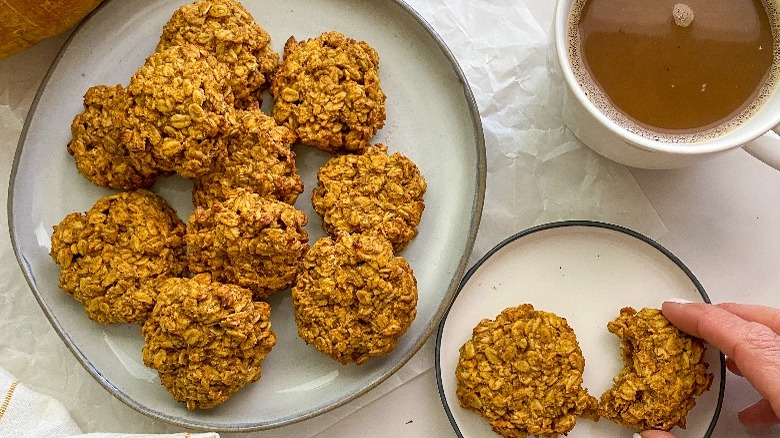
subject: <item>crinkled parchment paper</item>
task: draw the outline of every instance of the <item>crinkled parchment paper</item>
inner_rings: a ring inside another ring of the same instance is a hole
[[[562,80],[547,68],[549,22],[538,23],[528,6],[536,0],[425,1],[409,0],[410,4],[434,27],[457,58],[473,90],[480,112],[485,132],[488,171],[485,204],[479,233],[472,257],[474,261],[503,239],[532,225],[564,219],[589,219],[617,223],[656,238],[666,232],[664,225],[627,168],[604,158],[590,150],[565,127],[561,118]],[[555,2],[549,0],[546,11],[551,11]]]
[[[471,86],[483,121],[487,152],[487,189],[481,226],[470,262],[473,263],[497,243],[512,234],[533,225],[561,219],[591,219],[617,223],[656,238],[667,230],[627,169],[595,154],[581,143],[564,126],[560,118],[561,82],[547,70],[548,23],[538,23],[524,0],[411,0],[407,1],[431,24],[456,56]],[[172,432],[178,429],[144,417],[111,396],[81,368],[50,326],[24,280],[12,251],[8,231],[0,232],[0,330],[7,335],[0,340],[0,364],[35,390],[55,396],[67,406],[84,432]],[[5,201],[14,151],[33,95],[64,37],[45,42],[25,53],[0,62],[0,171],[3,175],[0,197]],[[311,436],[433,366],[433,339],[424,348],[396,374],[362,398],[309,421],[270,431],[247,434],[221,434],[225,436]],[[7,213],[5,208],[0,209],[0,223],[7,231]],[[552,9],[554,1],[543,7]]]

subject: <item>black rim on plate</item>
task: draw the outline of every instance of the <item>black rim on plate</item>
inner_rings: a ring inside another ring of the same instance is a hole
[[[565,220],[537,225],[514,234],[500,242],[476,262],[466,273],[461,281],[456,293],[439,325],[437,332],[435,350],[435,366],[437,386],[442,404],[449,421],[454,430],[459,437],[463,437],[447,401],[442,382],[441,359],[441,348],[442,334],[450,311],[462,289],[476,271],[492,256],[510,243],[528,235],[541,231],[558,228],[577,227],[586,227],[606,229],[623,233],[639,240],[658,250],[680,268],[693,283],[705,303],[711,303],[710,298],[699,281],[686,265],[672,253],[656,241],[626,227],[610,223],[587,220]],[[726,372],[724,353],[719,353],[720,361],[720,377],[718,398],[713,417],[704,436],[706,438],[711,436],[716,426],[721,411],[725,388]]]

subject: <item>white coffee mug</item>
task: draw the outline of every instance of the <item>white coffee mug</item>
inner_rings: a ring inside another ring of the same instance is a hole
[[[581,141],[600,154],[610,159],[628,166],[651,169],[668,169],[684,167],[740,147],[770,166],[780,170],[780,86],[776,87],[760,109],[756,110],[753,115],[742,123],[716,137],[694,142],[672,142],[647,138],[628,130],[604,114],[589,100],[574,74],[568,52],[567,32],[573,0],[558,0],[555,12],[551,40],[553,53],[550,57],[551,67],[561,74],[564,82],[563,117],[565,123]]]

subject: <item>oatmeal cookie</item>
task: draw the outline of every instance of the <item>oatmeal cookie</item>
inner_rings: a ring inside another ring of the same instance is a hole
[[[197,207],[190,216],[185,239],[189,249],[189,268],[194,273],[210,272],[216,280],[234,284],[251,289],[259,300],[276,291],[282,290],[292,285],[299,271],[301,259],[308,249],[308,235],[304,227],[307,222],[306,214],[283,202],[266,199],[255,193],[242,189],[237,189],[224,201],[217,201],[209,208]]]
[[[78,171],[96,185],[115,189],[130,190],[150,186],[161,172],[154,163],[151,154],[140,151],[131,155],[137,122],[131,114],[132,100],[124,87],[120,85],[113,86],[99,85],[88,89],[84,97],[84,111],[75,117],[71,125],[72,138],[67,146],[67,150],[74,158]]]
[[[574,428],[577,416],[595,419],[598,402],[583,386],[584,359],[574,332],[565,319],[551,313],[534,309],[530,303],[504,309],[494,320],[484,319],[473,329],[473,336],[461,347],[456,372],[457,387],[456,393],[462,406],[475,411],[487,419],[495,431],[503,436],[524,438],[529,435],[550,438],[566,434]]]
[[[159,168],[165,171],[173,171],[186,178],[195,178],[208,172],[216,159],[225,154],[225,134],[231,131],[229,112],[233,110],[233,95],[226,83],[227,67],[203,49],[193,45],[174,46],[151,55],[140,69],[134,73],[127,88],[134,101],[133,114],[143,123],[142,140],[135,145],[133,151],[150,152]]]
[[[160,283],[157,288],[158,298],[153,311],[141,329],[145,340],[142,352],[143,364],[158,371],[163,386],[179,401],[185,403],[189,410],[211,408],[224,402],[247,384],[258,380],[261,376],[262,362],[277,341],[270,322],[270,304],[252,301],[252,291],[235,285],[217,283],[207,274],[200,274],[190,278],[173,278]]]
[[[621,338],[621,353],[625,366],[613,380],[613,387],[601,396],[599,414],[617,423],[640,430],[656,429],[669,430],[675,426],[686,428],[685,416],[696,403],[694,398],[710,388],[714,375],[707,373],[708,364],[704,360],[705,347],[703,341],[686,334],[675,327],[664,317],[659,309],[645,308],[637,313],[632,307],[622,308],[619,316],[608,324],[608,330]]]
[[[293,205],[303,189],[303,184],[297,172],[295,154],[289,147],[296,138],[287,128],[277,125],[273,118],[264,114],[261,110],[238,111],[237,118],[239,129],[227,139],[227,155],[216,163],[213,169],[208,174],[195,180],[193,195],[193,205],[208,207],[216,200],[224,201],[231,190],[243,187],[264,197],[279,200]]]
[[[200,46],[216,57],[216,59],[227,66],[228,74],[226,80],[234,95],[238,106],[249,108],[258,108],[262,100],[262,90],[270,85],[270,76],[279,65],[279,56],[270,46],[270,35],[253,18],[239,2],[232,0],[200,0],[194,3],[183,6],[176,11],[164,27],[157,49],[159,51],[172,46],[188,43]]]
[[[401,251],[418,233],[417,226],[420,222],[424,206],[423,197],[427,187],[425,181],[416,165],[406,157],[398,152],[388,156],[386,146],[378,144],[366,150],[362,155],[344,155],[332,158],[317,172],[318,187],[313,190],[312,201],[315,211],[323,217],[323,228],[330,233],[341,230],[353,233],[371,230],[379,230],[390,240],[395,251]]]
[[[380,86],[378,73],[379,59],[377,52],[366,43],[353,40],[337,32],[325,32],[321,36],[298,43],[292,36],[285,44],[282,61],[272,80],[271,92],[275,99],[273,115],[277,122],[288,127],[297,134],[302,143],[330,152],[360,152],[369,146],[369,142],[378,129],[383,127],[386,116],[384,103],[386,97]]]
[[[141,291],[141,287],[146,283],[183,275],[186,270],[186,247],[184,243],[185,226],[165,200],[151,192],[141,189],[131,192],[123,192],[99,199],[86,213],[71,213],[53,228],[50,255],[61,268],[59,280],[60,288],[84,305],[88,317],[100,323],[142,323],[153,309],[155,297],[152,289]]]
[[[415,318],[418,295],[416,280],[408,263],[402,258],[393,255],[391,244],[382,236],[370,234],[357,234],[339,233],[335,238],[325,237],[318,240],[304,258],[302,270],[292,290],[294,313],[300,337],[321,352],[344,364],[351,363],[362,364],[371,357],[383,355],[394,350],[398,339],[404,334]]]

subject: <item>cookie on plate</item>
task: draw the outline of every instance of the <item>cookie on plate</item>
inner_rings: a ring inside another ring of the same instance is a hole
[[[151,153],[157,167],[164,171],[175,172],[186,178],[195,178],[208,172],[216,160],[225,154],[225,137],[232,129],[228,112],[233,110],[233,95],[225,79],[228,75],[227,67],[218,61],[204,49],[193,45],[170,46],[149,56],[142,67],[133,74],[127,89],[133,100],[133,114],[140,122],[138,129],[141,136],[130,152],[143,155]]]
[[[390,242],[378,234],[352,234],[341,232],[334,237],[325,237],[318,240],[304,258],[301,272],[292,291],[294,313],[300,337],[321,352],[344,364],[351,363],[362,364],[370,358],[386,354],[394,350],[398,340],[406,331],[415,318],[418,295],[416,281],[411,267],[403,258],[394,256]]]
[[[100,85],[89,88],[84,96],[84,111],[75,117],[71,125],[72,138],[67,146],[67,150],[74,158],[78,171],[96,185],[123,190],[130,190],[151,186],[161,172],[155,164],[150,153],[139,152],[131,154],[138,121],[132,116],[131,109],[133,102],[125,88],[120,85],[113,86]]]
[[[529,435],[551,438],[566,434],[574,428],[577,417],[596,419],[598,401],[582,387],[585,362],[574,332],[565,319],[549,312],[536,310],[530,303],[504,309],[494,320],[484,319],[473,329],[472,336],[460,349],[455,377],[457,381],[456,393],[462,407],[478,413],[489,421],[495,431],[503,436],[524,438]]]
[[[645,308],[637,312],[631,307],[622,308],[619,316],[608,324],[608,330],[621,338],[621,355],[626,365],[613,380],[613,387],[602,394],[598,414],[615,422],[641,431],[651,429],[670,430],[673,426],[686,427],[686,416],[696,403],[695,398],[708,390],[713,380],[713,374],[707,373],[708,364],[704,360],[705,347],[703,341],[680,331],[665,318],[659,309]]]
[[[338,230],[354,233],[376,230],[385,235],[393,245],[394,252],[401,251],[418,233],[417,229],[425,206],[423,200],[427,185],[418,168],[410,159],[397,152],[388,156],[386,145],[376,144],[359,155],[348,154],[332,158],[317,172],[318,187],[313,190],[312,203],[315,211],[323,217],[323,228],[331,234]]]
[[[190,215],[185,238],[189,251],[189,267],[192,273],[211,273],[215,280],[248,288],[253,291],[257,300],[266,298],[272,293],[289,287],[294,283],[300,268],[301,260],[308,249],[308,234],[304,227],[308,220],[305,213],[284,202],[268,199],[244,189],[236,189],[226,200],[214,202],[209,208],[197,207]]]
[[[86,213],[71,213],[55,226],[52,234],[50,255],[61,268],[59,279],[60,287],[83,305],[89,318],[101,323],[143,323],[152,309],[156,299],[153,288],[142,292],[141,287],[148,282],[155,282],[186,274],[186,247],[184,243],[185,226],[165,200],[153,193],[143,189],[129,192],[123,192],[99,199]]]
[[[217,161],[212,169],[205,175],[196,179],[193,191],[193,203],[197,206],[209,207],[215,201],[225,201],[233,189],[244,188],[267,198],[283,201],[292,205],[303,190],[303,184],[297,170],[294,152],[290,148],[295,138],[288,128],[277,125],[273,118],[256,109],[236,112],[236,119],[238,128],[226,141],[227,151],[225,157]]]
[[[176,10],[164,27],[157,50],[160,51],[172,46],[187,44],[193,44],[203,48],[228,67],[226,80],[234,95],[237,106],[244,108],[259,108],[262,101],[262,90],[270,86],[270,77],[279,65],[279,56],[270,46],[270,34],[260,26],[239,2],[232,0],[200,0],[194,3],[183,6]]]
[[[270,305],[252,300],[252,291],[235,285],[216,282],[207,274],[200,274],[190,278],[171,278],[157,285],[157,301],[154,309],[142,328],[145,341],[142,351],[142,358],[145,365],[158,371],[162,385],[179,401],[185,403],[188,409],[209,409],[224,402],[246,385],[259,379],[262,372],[262,363],[277,341],[270,322]]]
[[[338,32],[326,32],[317,37],[299,42],[292,37],[286,42],[281,63],[272,80],[271,92],[275,100],[272,114],[279,124],[289,127],[300,139],[301,143],[331,152],[360,152],[367,148],[373,135],[384,126],[386,116],[385,103],[386,97],[380,86],[378,70],[379,58],[375,49],[365,42],[353,40]]]

